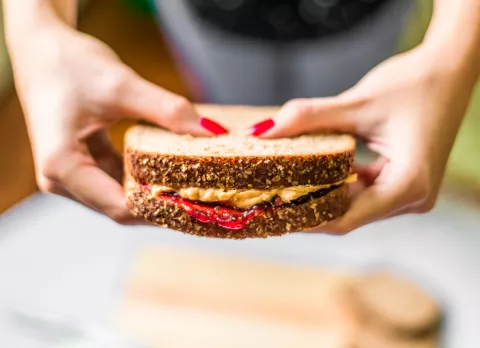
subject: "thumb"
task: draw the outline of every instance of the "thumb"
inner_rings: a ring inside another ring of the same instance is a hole
[[[341,96],[336,97],[303,99],[295,99],[288,102],[282,107],[272,120],[269,120],[270,128],[262,132],[256,134],[253,130],[250,134],[267,138],[288,137],[328,130],[333,131],[339,131],[349,133],[355,132],[355,120],[352,102]],[[252,130],[258,125],[253,125]]]
[[[145,121],[165,128],[180,134],[190,134],[196,136],[209,136],[223,134],[227,132],[225,128],[218,124],[208,119],[200,117],[195,110],[192,104],[185,98],[170,92],[156,85],[137,76],[135,76],[126,87],[119,102],[123,112],[136,119]]]

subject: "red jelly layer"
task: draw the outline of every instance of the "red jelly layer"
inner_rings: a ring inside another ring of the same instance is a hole
[[[161,193],[157,196],[181,207],[190,216],[203,223],[215,223],[222,227],[229,229],[236,230],[244,228],[248,221],[258,216],[261,216],[268,212],[272,212],[279,207],[300,205],[305,203],[312,199],[316,199],[325,195],[330,191],[338,187],[338,185],[316,191],[301,197],[296,200],[289,203],[284,203],[277,197],[271,201],[262,203],[247,209],[239,209],[220,203],[206,203],[185,199],[173,193]],[[151,195],[151,187],[145,183],[140,183],[141,188],[146,194]]]
[[[169,201],[182,207],[190,216],[203,223],[215,223],[222,227],[234,230],[238,230],[244,228],[248,221],[258,216],[264,215],[267,211],[273,209],[268,205],[258,205],[248,209],[242,210],[220,205],[213,205],[195,201],[188,200],[176,195],[166,194],[161,194],[160,198]]]

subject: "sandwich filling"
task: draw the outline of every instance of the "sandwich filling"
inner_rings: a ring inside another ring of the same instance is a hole
[[[356,181],[356,175],[350,175],[347,179],[333,184],[312,186],[314,185],[295,186],[287,188],[257,189],[237,190],[233,189],[229,190],[219,189],[189,188],[175,189],[157,185],[141,185],[150,198],[157,197],[177,205],[192,217],[201,222],[208,223],[215,223],[224,228],[235,230],[242,229],[253,218],[272,212],[281,207],[298,205],[323,196],[344,184]]]
[[[176,189],[159,185],[151,185],[151,196],[156,196],[163,193],[173,193],[185,199],[209,203],[220,202],[226,205],[242,209],[246,209],[264,202],[270,201],[272,198],[277,197],[284,203],[288,203],[308,194],[324,189],[337,186],[341,184],[354,182],[356,179],[356,175],[350,175],[347,179],[336,183],[323,185],[307,185],[295,186],[284,188],[254,189],[229,189],[203,188],[193,187]]]

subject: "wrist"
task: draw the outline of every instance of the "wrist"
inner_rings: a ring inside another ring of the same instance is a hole
[[[477,2],[474,7],[471,3],[458,6],[455,1],[449,3],[448,1],[436,6],[432,19],[424,40],[421,46],[431,55],[435,64],[442,66],[445,70],[454,74],[464,75],[464,79],[476,82],[480,74],[480,7]]]
[[[435,39],[430,40],[426,39],[418,48],[424,57],[426,68],[436,75],[442,76],[444,80],[463,88],[469,87],[473,89],[480,75],[480,57],[475,46],[470,49],[458,49],[449,41],[440,42]]]
[[[417,66],[417,72],[422,78],[421,80],[424,84],[426,93],[425,95],[437,108],[440,104],[443,111],[430,113],[436,121],[445,125],[453,130],[457,129],[464,117],[476,84],[479,75],[472,71],[475,64],[468,59],[447,52],[446,48],[424,43],[417,48],[418,57],[414,61]]]

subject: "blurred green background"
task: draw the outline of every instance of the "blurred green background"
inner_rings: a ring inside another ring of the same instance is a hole
[[[461,183],[467,185],[474,185],[476,190],[480,190],[480,84],[478,84],[474,94],[468,111],[451,155],[449,165],[447,171],[447,175]],[[417,0],[418,9],[414,14],[404,36],[401,40],[399,50],[402,51],[409,49],[420,43],[427,28],[430,20],[433,8],[433,0]]]
[[[154,9],[153,2],[155,0],[119,0],[121,1],[127,6],[134,10],[135,11],[142,14],[149,14],[153,13],[153,7]]]

